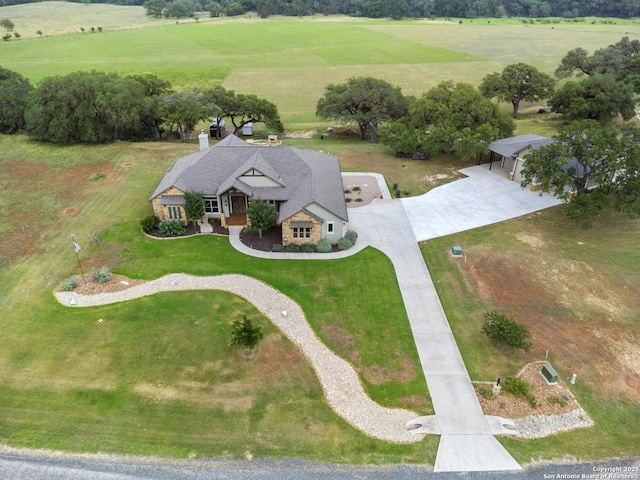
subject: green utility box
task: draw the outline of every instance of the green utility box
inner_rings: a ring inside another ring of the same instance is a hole
[[[451,251],[452,255],[455,256],[461,256],[462,254],[462,247],[460,246],[452,246]]]
[[[541,373],[547,381],[549,383],[556,383],[558,379],[558,375],[554,368],[549,364],[547,364],[549,363],[545,364],[541,371]]]

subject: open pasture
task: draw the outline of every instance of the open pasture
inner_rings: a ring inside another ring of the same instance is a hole
[[[285,277],[279,264],[240,256],[221,239],[202,237],[174,242],[153,241],[139,235],[137,220],[151,212],[146,197],[175,159],[195,150],[195,144],[151,143],[64,147],[32,142],[22,136],[0,137],[0,398],[0,442],[22,446],[180,456],[293,457],[350,463],[429,463],[435,458],[437,436],[411,446],[390,445],[361,435],[336,416],[325,403],[317,379],[297,350],[250,305],[230,295],[208,292],[161,295],[120,305],[71,311],[55,303],[51,289],[78,271],[69,234],[78,234],[85,271],[105,264],[130,277],[150,278],[175,270],[200,274],[241,272],[269,282],[299,302],[322,340],[357,369],[369,394],[382,404],[432,412],[390,262],[373,249],[325,268],[320,262],[290,262]],[[577,46],[592,50],[640,33],[637,23],[605,24],[524,25],[512,22],[396,22],[346,18],[244,19],[158,22],[138,16],[131,28],[119,23],[108,9],[139,7],[63,4],[87,12],[104,7],[100,18],[84,17],[61,34],[100,25],[104,32],[26,38],[0,43],[0,64],[38,81],[46,76],[93,69],[130,73],[155,73],[181,88],[219,84],[239,92],[254,93],[276,102],[288,129],[322,125],[312,113],[325,85],[357,74],[381,77],[417,95],[444,79],[478,82],[484,75],[516,61],[525,61],[551,73],[565,52]],[[567,222],[561,209],[431,242],[422,247],[472,378],[492,381],[497,374],[514,374],[523,362],[539,358],[549,346],[552,361],[564,378],[580,367],[575,394],[597,424],[594,428],[535,441],[501,440],[519,461],[562,457],[597,458],[638,453],[638,354],[638,223],[612,215],[585,231]],[[457,178],[449,158],[426,162],[393,159],[382,145],[317,138],[286,141],[301,148],[323,149],[341,157],[344,169],[378,171],[413,194],[428,190],[440,177]],[[498,351],[478,334],[482,312],[492,307],[507,309],[532,328],[535,348],[529,355]],[[266,338],[256,362],[246,365],[225,346],[229,322],[244,313],[266,326]],[[519,122],[548,135],[553,128],[553,116],[524,115]],[[450,258],[447,251],[454,242],[470,252],[467,265]],[[10,16],[21,33],[40,28],[20,20],[3,9],[0,16]],[[19,7],[61,9],[56,1]],[[103,237],[100,246],[88,241],[98,232]],[[105,173],[108,177],[91,182],[92,173]],[[65,9],[69,21],[79,18]]]
[[[141,7],[122,7],[72,4],[84,15],[98,7],[94,21],[81,17],[86,26],[102,25],[105,29],[102,33],[80,33],[71,5],[54,1],[13,7],[15,13],[26,7],[34,19],[39,8],[46,9],[51,16],[57,7],[63,9],[73,34],[15,40],[0,43],[1,66],[20,72],[36,83],[46,76],[93,69],[123,73],[153,73],[171,82],[176,89],[203,88],[218,84],[241,93],[252,93],[276,103],[287,128],[317,124],[315,105],[329,83],[341,82],[351,76],[375,76],[402,87],[404,94],[419,95],[443,80],[463,81],[477,84],[487,74],[519,61],[530,63],[551,74],[565,53],[578,45],[590,51],[617,42],[623,35],[636,36],[640,34],[640,25],[633,21],[614,25],[597,23],[527,25],[497,20],[467,20],[462,23],[420,20],[400,22],[342,17],[270,18],[228,18],[175,21],[170,23],[140,17]],[[100,20],[114,20],[107,7],[132,9],[123,24],[101,24]],[[39,27],[25,16],[15,20],[17,32],[36,31]],[[127,19],[132,27],[125,29]]]

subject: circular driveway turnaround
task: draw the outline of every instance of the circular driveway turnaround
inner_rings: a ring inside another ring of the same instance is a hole
[[[385,408],[373,401],[365,392],[358,376],[350,364],[330,351],[319,339],[309,325],[301,307],[290,298],[265,283],[244,275],[228,275],[199,277],[182,274],[171,274],[121,291],[91,295],[81,295],[74,292],[56,292],[55,295],[59,302],[66,306],[89,307],[127,301],[165,291],[208,290],[222,290],[239,296],[251,303],[276,325],[308,358],[316,372],[323,387],[328,402],[335,412],[356,428],[370,436],[382,440],[401,443],[413,443],[421,440],[424,435],[410,433],[404,426],[418,414],[402,409]]]

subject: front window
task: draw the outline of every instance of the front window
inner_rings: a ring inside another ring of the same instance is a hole
[[[182,211],[181,207],[170,206],[169,208],[168,206],[169,214],[169,218],[173,220],[181,220],[182,218]]]
[[[335,225],[334,222],[330,221],[328,222],[327,223],[327,234],[334,234],[335,230],[334,229]]]
[[[296,238],[310,238],[311,227],[293,227],[293,237]]]
[[[205,208],[205,213],[210,214],[215,214],[219,213],[219,205],[217,197],[206,197],[204,198]]]

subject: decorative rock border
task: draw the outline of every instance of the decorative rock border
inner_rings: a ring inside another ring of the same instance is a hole
[[[560,432],[567,431],[577,428],[583,428],[590,427],[594,425],[593,421],[581,407],[563,414],[546,416],[538,415],[515,419],[513,421],[518,431],[518,436],[526,439],[540,438],[556,434]]]
[[[244,275],[228,275],[199,277],[183,274],[170,274],[163,277],[124,290],[93,295],[81,295],[74,292],[55,292],[56,299],[65,306],[88,307],[127,301],[165,291],[206,290],[222,290],[242,297],[254,305],[278,327],[291,341],[297,345],[311,363],[318,376],[328,401],[335,412],[353,426],[368,435],[381,440],[400,443],[412,443],[422,440],[424,435],[412,433],[404,428],[407,422],[416,417],[416,413],[407,410],[382,407],[371,399],[365,392],[358,376],[350,364],[329,350],[310,327],[300,306],[290,298],[265,283]]]

